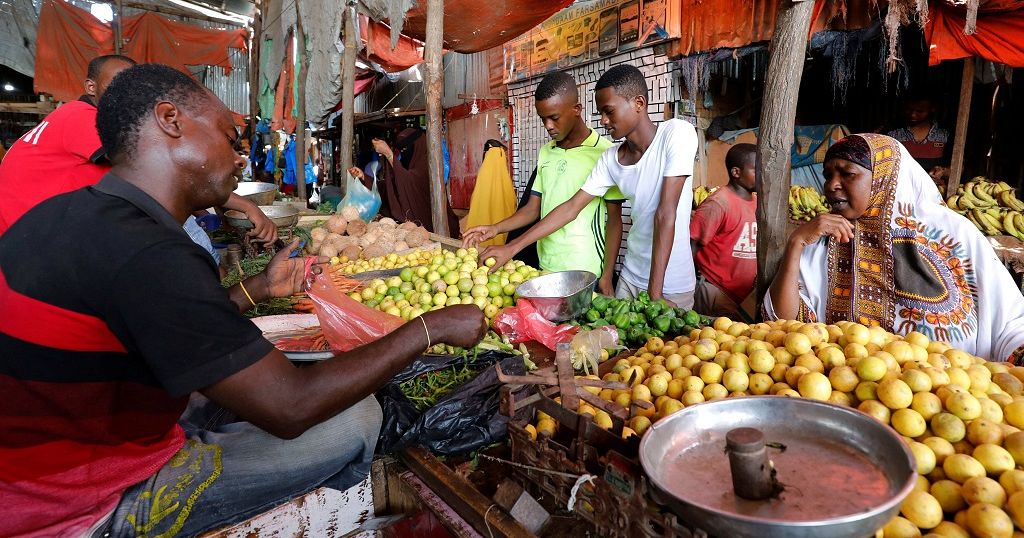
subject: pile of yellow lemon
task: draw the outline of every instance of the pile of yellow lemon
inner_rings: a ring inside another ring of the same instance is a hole
[[[710,326],[667,341],[654,337],[628,358],[619,359],[603,380],[627,382],[630,390],[595,389],[601,398],[632,410],[622,436],[643,435],[653,422],[691,405],[722,398],[750,395],[770,395],[810,398],[853,407],[894,428],[905,439],[917,462],[918,485],[901,506],[901,513],[877,533],[880,538],[898,538],[922,536],[1024,538],[1024,395],[1024,369],[1004,362],[989,362],[915,332],[900,337],[879,328],[844,321],[833,325],[780,321],[750,325],[721,317]],[[535,424],[526,427],[531,435],[554,436],[559,426],[549,415],[537,413]],[[612,427],[609,414],[582,402],[577,412],[590,415],[602,428]]]
[[[441,253],[441,249],[427,250],[418,249],[403,255],[393,253],[369,259],[350,260],[347,256],[340,256],[332,257],[330,261],[334,265],[344,264],[342,271],[346,274],[355,274],[370,271],[393,269],[418,266],[428,264],[433,258]]]

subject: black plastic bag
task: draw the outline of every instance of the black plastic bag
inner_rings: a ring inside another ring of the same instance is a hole
[[[506,436],[507,418],[499,413],[501,383],[492,364],[500,362],[503,372],[512,375],[524,375],[525,369],[522,357],[495,352],[477,355],[471,365],[481,369],[477,375],[447,394],[432,407],[420,413],[412,402],[406,398],[399,387],[401,382],[421,374],[463,363],[464,358],[456,356],[422,356],[375,394],[385,414],[376,450],[378,454],[391,453],[412,446],[422,446],[436,453],[447,455],[463,454],[494,443]]]

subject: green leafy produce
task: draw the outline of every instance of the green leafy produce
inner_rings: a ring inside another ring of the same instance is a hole
[[[444,396],[473,377],[477,373],[471,366],[468,353],[466,359],[462,364],[420,375],[401,383],[399,386],[404,395],[414,404],[419,411],[423,411],[433,406]]]
[[[244,259],[239,262],[243,272],[239,272],[239,267],[232,267],[222,281],[222,286],[228,288],[251,276],[263,271],[269,263],[272,257],[270,253],[265,253],[254,257]],[[273,298],[266,301],[258,303],[243,314],[247,317],[257,317],[270,315],[289,314],[295,313],[291,298]]]

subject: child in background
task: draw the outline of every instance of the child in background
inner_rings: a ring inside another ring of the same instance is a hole
[[[756,253],[756,240],[757,234],[755,185],[756,145],[743,143],[734,145],[727,153],[725,163],[729,178],[729,184],[719,189],[702,203],[693,213],[689,224],[695,265],[700,274],[694,296],[694,309],[699,313],[712,316],[726,316],[736,319],[750,318],[740,306],[753,289],[757,270]]]
[[[937,106],[932,98],[926,95],[912,95],[905,100],[903,112],[907,126],[888,132],[889,136],[898,140],[928,173],[940,188],[944,189],[948,180],[951,157],[951,148],[948,129],[940,128],[933,118]]]

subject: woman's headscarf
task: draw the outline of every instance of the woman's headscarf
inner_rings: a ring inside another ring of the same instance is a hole
[[[872,181],[868,210],[854,223],[854,239],[844,244],[828,237],[803,249],[800,270],[801,311],[806,321],[819,320],[829,323],[848,320],[902,334],[917,330],[929,338],[992,360],[1004,360],[1024,349],[1024,298],[986,239],[972,223],[946,207],[933,181],[898,141],[884,135],[866,134],[849,136],[860,140],[836,143],[846,156],[834,155],[857,163],[857,149],[867,144]],[[770,294],[765,301],[765,311],[772,317]]]
[[[399,135],[393,148],[394,156],[394,163],[382,159],[379,171],[379,182],[388,215],[398,221],[412,221],[424,226],[428,231],[433,231],[432,222],[429,169],[427,155],[426,140],[421,129],[413,128],[405,128]],[[450,233],[457,235],[459,230],[458,221],[448,204],[447,211]]]

